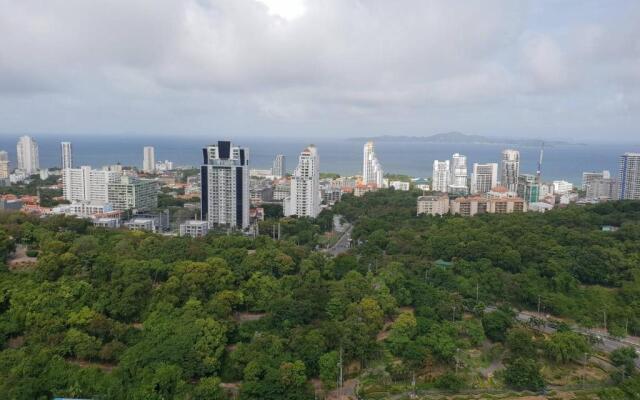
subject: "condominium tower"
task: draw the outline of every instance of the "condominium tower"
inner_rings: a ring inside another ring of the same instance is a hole
[[[621,156],[619,161],[618,190],[618,198],[621,200],[640,200],[640,153],[626,153]]]
[[[17,151],[17,168],[29,175],[36,173],[39,169],[39,155],[37,142],[29,136],[20,137],[16,147]]]
[[[281,154],[277,154],[273,162],[272,173],[275,177],[280,178],[284,177],[286,174],[286,160],[284,155]]]
[[[61,142],[61,167],[63,170],[69,168],[73,168],[73,163],[72,146],[71,142]]]
[[[463,195],[467,194],[468,190],[467,185],[467,173],[468,175],[466,160],[466,156],[456,153],[452,155],[451,165],[450,163],[451,171],[450,169],[451,176],[449,186],[449,192],[455,193]]]
[[[78,201],[83,202],[88,202],[94,204],[104,204],[108,202],[108,185],[118,181],[120,174],[116,172],[104,170],[95,170],[88,166],[82,166],[78,168],[66,168],[62,170],[63,192],[63,196],[65,200],[72,202]]]
[[[471,177],[471,194],[483,194],[488,192],[497,185],[498,163],[473,163],[473,171]]]
[[[155,158],[155,151],[154,147],[150,146],[145,146],[143,150],[143,171],[146,173],[151,173],[155,172],[155,165],[156,167]]]
[[[307,217],[316,218],[320,211],[319,165],[319,158],[317,150],[314,145],[310,145],[302,151],[299,157],[298,165],[293,174],[290,185],[290,195],[284,201],[284,214],[287,216],[296,215],[300,217]]]
[[[9,162],[8,153],[5,151],[0,151],[0,179],[8,179],[10,175]]]
[[[520,154],[518,150],[508,149],[502,150],[501,171],[500,181],[502,186],[503,186],[512,192],[517,192],[518,178],[520,174]]]
[[[448,192],[449,185],[450,181],[450,160],[440,161],[435,159],[433,164],[432,185],[432,190],[440,192]]]
[[[219,227],[235,228],[244,229],[249,227],[249,149],[235,146],[229,141],[218,141],[217,144],[210,145],[203,149],[203,164],[201,168],[201,219],[208,222],[210,228]]]
[[[365,185],[371,184],[375,184],[377,188],[382,188],[384,185],[383,171],[375,153],[374,144],[371,140],[364,145],[363,154],[363,159],[362,180]]]

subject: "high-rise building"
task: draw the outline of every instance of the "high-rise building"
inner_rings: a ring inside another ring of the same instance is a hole
[[[286,174],[286,160],[284,155],[280,154],[277,154],[273,162],[272,171],[272,175],[273,175],[278,178],[283,178]]]
[[[363,154],[363,163],[362,176],[363,184],[367,185],[370,184],[375,184],[377,188],[382,188],[384,184],[383,170],[375,153],[374,144],[371,140],[364,145]]]
[[[8,179],[10,175],[9,161],[8,154],[6,151],[0,151],[0,179]]]
[[[61,169],[73,168],[73,161],[72,146],[71,142],[61,142]]]
[[[518,179],[520,172],[520,154],[518,150],[508,149],[502,150],[501,170],[500,183],[510,191],[514,192],[517,191]]]
[[[450,160],[440,161],[435,159],[433,164],[432,185],[432,190],[440,192],[448,192],[450,181]]]
[[[449,188],[448,192],[462,195],[466,195],[468,192],[467,174],[468,175],[466,160],[466,156],[456,153],[453,154],[450,166],[451,170],[450,169],[451,176],[449,184]]]
[[[518,176],[517,193],[519,197],[523,199],[528,203],[533,203],[538,202],[539,198],[540,190],[537,177],[536,175],[528,174],[522,174]]]
[[[498,163],[473,163],[473,171],[471,177],[471,194],[483,194],[488,192],[497,185]]]
[[[143,172],[148,173],[154,173],[156,164],[155,161],[155,151],[154,147],[150,146],[145,146],[143,150]]]
[[[79,168],[66,168],[62,170],[63,192],[64,199],[72,202],[76,201],[87,202],[94,204],[104,204],[108,202],[108,185],[117,182],[120,176],[120,173],[104,170],[95,170],[88,166],[82,166]]]
[[[605,178],[593,178],[586,186],[586,198],[594,200],[610,200],[616,198],[617,190],[617,184],[616,180],[609,177]]]
[[[583,172],[582,179],[582,190],[584,191],[588,190],[588,187],[591,182],[595,179],[609,179],[610,177],[610,173],[608,170],[604,170],[601,172]]]
[[[290,196],[284,200],[284,214],[287,216],[296,215],[302,217],[307,217],[316,218],[320,211],[319,163],[319,158],[317,150],[314,145],[310,145],[302,151],[299,157],[298,165],[293,174],[290,185]]]
[[[0,151],[0,186],[10,186],[10,173],[8,153],[5,151]]]
[[[39,168],[39,155],[37,142],[29,136],[21,136],[17,144],[17,168],[23,171],[28,175],[31,175],[37,172]]]
[[[107,202],[111,204],[114,210],[119,211],[134,209],[137,210],[150,210],[157,207],[158,193],[158,183],[153,180],[140,179],[130,176],[120,176],[113,182],[108,183],[107,187],[108,193]]]
[[[623,200],[640,200],[640,153],[626,153],[620,156],[619,164],[618,187],[618,199]]]
[[[222,227],[246,229],[249,225],[249,151],[245,148],[235,146],[229,141],[218,141],[218,144],[210,145],[203,149],[204,162],[201,168],[201,219],[209,222],[209,228]]]

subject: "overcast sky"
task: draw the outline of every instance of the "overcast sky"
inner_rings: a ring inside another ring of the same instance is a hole
[[[451,131],[498,136],[585,139],[603,138],[637,141],[640,136],[640,2],[618,0],[535,1],[321,0],[0,0],[0,134],[65,134],[222,135],[295,135],[316,136],[425,135]]]

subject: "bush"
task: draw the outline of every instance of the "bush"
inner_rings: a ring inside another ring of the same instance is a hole
[[[26,256],[31,257],[37,257],[39,253],[37,250],[33,249],[30,249],[26,251]]]
[[[454,373],[448,372],[438,378],[435,382],[435,387],[440,389],[453,391],[456,392],[463,388],[464,380],[460,377]]]

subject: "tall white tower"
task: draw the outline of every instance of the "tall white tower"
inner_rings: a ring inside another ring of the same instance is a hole
[[[36,173],[39,169],[39,155],[37,142],[29,136],[21,136],[17,144],[17,153],[18,169],[25,171],[29,175]]]
[[[433,191],[448,192],[449,185],[450,181],[450,160],[441,161],[435,159],[433,164],[432,185]]]
[[[364,145],[363,154],[363,166],[362,175],[364,184],[375,184],[378,188],[382,188],[384,184],[383,170],[375,153],[374,144],[371,140]]]
[[[281,178],[285,176],[286,172],[286,160],[284,155],[280,154],[277,154],[273,162],[272,170],[272,174],[276,177]]]
[[[72,146],[71,142],[61,142],[61,167],[64,171],[64,169],[73,168],[73,163]]]
[[[201,167],[201,216],[203,221],[208,221],[210,228],[221,227],[247,229],[249,224],[249,149],[235,146],[229,141],[218,141],[216,145],[210,145],[203,149],[203,155],[204,161]]]
[[[520,154],[518,150],[508,149],[502,150],[501,171],[501,185],[508,189],[510,192],[517,192],[518,178],[520,171]]]
[[[155,151],[154,147],[150,146],[145,146],[143,150],[143,171],[146,173],[151,173],[155,172]]]
[[[314,145],[310,145],[301,152],[297,168],[294,171],[291,181],[291,185],[290,196],[284,199],[284,213],[286,216],[295,215],[302,217],[307,217],[316,218],[320,211],[319,165],[319,158],[317,150]]]
[[[459,193],[465,194],[468,192],[467,187],[467,178],[468,174],[466,160],[466,156],[456,153],[452,154],[451,167],[451,177],[449,187],[449,191]]]
[[[619,162],[618,187],[618,199],[623,200],[640,200],[640,153],[624,153],[620,158]]]

